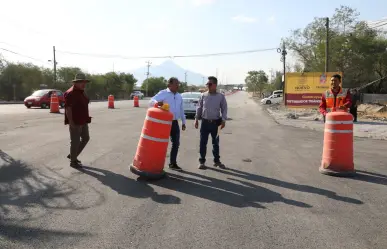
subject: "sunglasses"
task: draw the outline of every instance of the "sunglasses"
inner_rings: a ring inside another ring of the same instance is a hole
[[[209,87],[210,87],[214,84],[212,83],[207,83],[206,85]]]

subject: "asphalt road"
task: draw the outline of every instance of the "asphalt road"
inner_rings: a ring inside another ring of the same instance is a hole
[[[91,103],[90,110],[93,121],[90,127],[91,141],[80,158],[87,167],[83,173],[70,168],[66,156],[69,150],[69,136],[67,128],[63,124],[63,114],[50,114],[48,110],[33,109],[29,110],[20,105],[4,105],[0,107],[0,248],[226,248],[305,249],[320,248],[387,249],[387,194],[386,144],[382,141],[355,139],[355,164],[359,174],[353,178],[339,178],[322,175],[318,171],[321,159],[323,134],[319,132],[277,125],[246,93],[242,92],[227,97],[229,106],[229,120],[221,136],[221,159],[227,166],[228,170],[219,170],[211,167],[205,171],[197,170],[198,132],[190,121],[187,131],[182,133],[179,163],[186,171],[180,173],[168,170],[168,177],[162,180],[149,182],[140,180],[127,169],[135,153],[145,114],[145,101],[140,101],[141,108],[133,108],[132,100],[116,102],[116,110],[107,109],[107,102]],[[212,160],[211,145],[209,141],[208,162]]]

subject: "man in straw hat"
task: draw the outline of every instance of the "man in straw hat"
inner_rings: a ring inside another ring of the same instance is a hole
[[[70,159],[70,166],[77,169],[82,168],[82,165],[78,158],[79,155],[85,147],[89,140],[89,130],[88,125],[91,121],[91,117],[89,115],[89,108],[88,110],[89,99],[84,92],[86,85],[89,81],[84,73],[77,73],[75,78],[72,82],[73,86],[64,93],[65,103],[65,125],[69,124],[70,137],[71,141],[70,146],[70,154],[66,157]]]

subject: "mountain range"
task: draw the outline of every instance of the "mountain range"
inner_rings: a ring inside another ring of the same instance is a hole
[[[188,85],[204,85],[204,81],[207,81],[207,76],[185,69],[178,65],[172,60],[167,60],[162,63],[158,65],[151,65],[149,69],[149,73],[150,73],[149,77],[163,77],[167,79],[171,77],[177,77],[181,82],[185,82],[185,72]],[[146,78],[147,67],[145,66],[132,71],[131,72],[138,81],[137,83],[136,83],[139,87]]]

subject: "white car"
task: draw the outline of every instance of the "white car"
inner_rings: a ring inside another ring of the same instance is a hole
[[[200,97],[202,93],[200,92],[185,92],[181,94],[181,95],[183,99],[183,103],[184,113],[186,116],[187,117],[193,117],[196,115],[196,111]]]
[[[272,104],[279,103],[283,101],[283,97],[279,94],[274,94],[270,96],[261,100],[261,103],[264,104]]]

